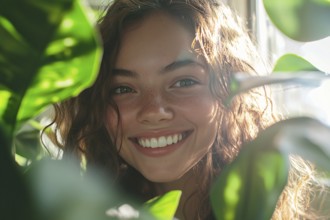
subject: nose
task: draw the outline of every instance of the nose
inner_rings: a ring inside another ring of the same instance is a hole
[[[140,109],[138,113],[138,120],[140,123],[147,124],[159,124],[159,123],[168,121],[172,119],[173,119],[174,115],[173,109],[169,107],[168,103],[164,97],[160,94],[156,94],[152,92],[151,93],[143,97],[144,98],[141,97],[140,105]]]

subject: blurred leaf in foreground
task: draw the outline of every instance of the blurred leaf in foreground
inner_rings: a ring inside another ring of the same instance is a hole
[[[289,155],[297,155],[317,165],[319,169],[330,171],[330,147],[329,142],[330,132],[330,128],[319,121],[308,117],[298,117],[281,121],[261,132],[256,139],[244,145],[242,150],[233,163],[226,167],[218,179],[212,190],[211,195],[212,206],[218,220],[229,219],[235,219],[257,220],[270,219],[272,215],[279,197],[286,183],[289,168],[288,161]]]
[[[328,0],[263,0],[264,5],[267,12],[271,20],[275,25],[281,31],[286,35],[291,38],[298,41],[312,41],[321,39],[326,37],[330,35],[330,1]]]

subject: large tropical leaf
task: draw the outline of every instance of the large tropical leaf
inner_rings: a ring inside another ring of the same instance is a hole
[[[0,72],[1,76],[0,81],[0,94],[2,98],[0,105],[0,124],[6,132],[6,136],[10,136],[13,129],[16,123],[16,116],[18,112],[21,101],[26,91],[40,67],[44,51],[47,45],[51,40],[58,26],[67,12],[72,8],[72,1],[65,1],[49,2],[34,0],[35,1],[6,0],[2,0],[0,10],[0,34],[2,42],[0,46]]]
[[[86,16],[85,10],[78,1],[66,0],[51,1],[35,0],[31,1],[13,0],[2,0],[0,10],[0,36],[2,42],[0,46],[0,93],[1,97],[0,108],[0,125],[4,130],[7,138],[11,138],[14,128],[19,128],[25,121],[39,113],[50,103],[59,101],[74,95],[90,84],[95,78],[101,53],[96,33],[92,24]]]
[[[318,40],[326,37],[330,35],[330,1],[328,0],[263,0],[264,5],[267,12],[269,16],[272,21],[284,34],[293,39],[299,41],[309,41]]]
[[[27,91],[23,99],[17,119],[18,123],[20,124],[41,111],[46,106],[50,103],[58,102],[69,97],[78,95],[80,91],[92,84],[98,72],[101,56],[101,50],[98,44],[98,37],[90,20],[86,15],[85,8],[81,6],[80,1],[74,1],[73,8],[63,19],[54,37],[47,46],[41,65],[41,67]]]
[[[286,183],[288,172],[288,159],[289,155],[298,155],[312,162],[322,169],[330,171],[330,147],[329,143],[330,131],[329,127],[314,119],[305,117],[298,117],[279,122],[262,132],[254,141],[247,143],[235,161],[225,169],[219,177],[212,190],[211,195],[212,205],[218,220],[240,219],[253,220],[257,220],[270,219],[274,211],[278,199]]]

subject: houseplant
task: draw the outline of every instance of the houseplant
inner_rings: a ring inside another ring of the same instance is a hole
[[[48,104],[60,101],[75,95],[92,83],[96,76],[102,51],[97,32],[88,15],[88,7],[75,0],[62,0],[47,2],[40,0],[27,1],[19,0],[2,0],[0,11],[0,34],[2,42],[0,46],[0,97],[0,132],[1,180],[0,185],[1,195],[1,217],[8,219],[108,219],[112,216],[106,216],[103,210],[116,206],[118,202],[128,202],[133,208],[132,218],[154,218],[133,202],[114,188],[108,189],[107,180],[96,173],[92,178],[79,176],[80,168],[68,162],[47,160],[39,162],[39,158],[45,158],[42,148],[38,147],[39,127],[38,122],[33,120]],[[297,153],[317,164],[326,170],[330,171],[328,142],[329,128],[316,120],[309,118],[293,118],[278,123],[260,134],[257,139],[249,143],[234,162],[223,173],[214,185],[212,192],[212,204],[218,219],[258,219],[268,219],[272,214],[278,197],[286,182],[288,167],[288,153]],[[317,75],[316,79],[324,76],[315,67],[300,57],[292,54],[283,56],[274,67],[274,75],[256,79],[233,79],[232,97],[253,87],[271,83],[298,82],[304,81],[304,76],[292,73],[297,71],[314,70]],[[282,1],[281,6],[287,6],[292,9],[296,6],[312,8],[319,18],[313,21],[323,25],[316,38],[328,36],[330,29],[321,14],[329,13],[329,0],[298,1]],[[180,192],[175,192],[165,197],[161,197],[147,203],[148,208],[157,218],[172,219]],[[278,2],[264,0],[265,5],[274,21],[281,20],[273,10]],[[306,37],[304,33],[295,34],[284,32],[293,37],[304,36],[303,40],[314,39],[314,31]],[[28,159],[26,166],[18,167],[14,156]],[[276,74],[277,71],[288,73],[283,77]],[[138,217],[133,213],[136,208],[139,213]],[[260,170],[251,174],[251,170]],[[119,214],[111,217],[119,218]],[[75,191],[69,186],[75,186]],[[167,208],[170,213],[164,213]],[[304,20],[297,19],[298,23]],[[292,16],[297,17],[299,13]]]

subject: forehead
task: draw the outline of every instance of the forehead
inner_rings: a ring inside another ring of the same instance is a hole
[[[116,67],[121,67],[130,68],[130,65],[134,66],[138,66],[139,64],[148,62],[156,64],[161,66],[165,66],[177,59],[197,58],[197,57],[193,50],[192,45],[195,36],[180,22],[164,12],[156,12],[146,17],[141,21],[131,26],[124,31],[120,46],[116,64]]]

